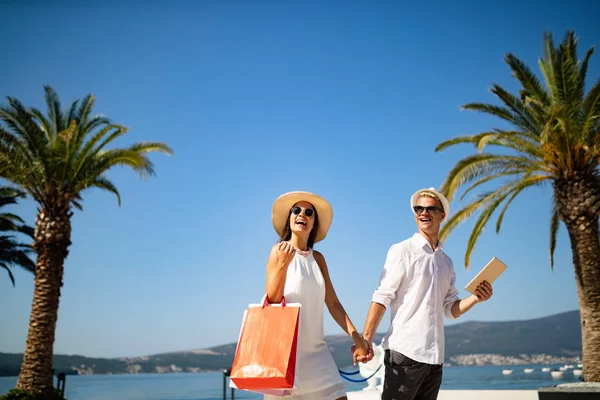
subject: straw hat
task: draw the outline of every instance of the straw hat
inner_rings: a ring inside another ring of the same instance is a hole
[[[313,193],[302,191],[295,191],[284,193],[275,200],[272,210],[272,219],[273,227],[279,236],[284,229],[292,207],[297,203],[301,201],[305,201],[311,203],[317,212],[319,224],[315,239],[315,243],[323,240],[326,236],[332,222],[333,212],[331,205],[323,198]]]
[[[446,215],[446,220],[450,214],[450,204],[446,197],[432,187],[431,187],[427,189],[421,189],[416,192],[412,195],[410,200],[411,206],[411,210],[415,214],[413,207],[417,205],[417,201],[421,192],[430,192],[436,195],[440,201],[444,210],[443,211]]]

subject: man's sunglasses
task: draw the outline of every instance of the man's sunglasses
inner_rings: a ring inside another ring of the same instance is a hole
[[[304,215],[307,217],[312,217],[315,212],[313,209],[309,208],[302,208],[298,206],[295,206],[291,208],[291,212],[295,215],[299,215],[304,209]]]
[[[420,215],[425,211],[426,211],[430,214],[433,214],[439,211],[439,212],[443,212],[443,210],[437,207],[433,206],[426,206],[428,207],[420,206],[414,206],[413,209],[416,214]]]

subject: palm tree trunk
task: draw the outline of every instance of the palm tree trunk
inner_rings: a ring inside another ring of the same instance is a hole
[[[593,176],[586,179],[579,179],[575,178],[561,184],[555,182],[554,186],[558,209],[562,219],[565,223],[570,239],[573,257],[573,263],[575,271],[580,312],[582,337],[583,377],[585,381],[594,382],[600,382],[600,247],[599,228],[600,200],[600,188]]]
[[[591,221],[567,224],[567,229],[570,237],[577,280],[577,287],[580,310],[582,337],[583,373],[584,381],[600,382],[600,246],[598,238],[598,219],[596,218]]]
[[[53,207],[52,211],[39,210],[37,215],[33,247],[37,254],[35,284],[29,328],[24,357],[18,381],[17,388],[39,395],[41,399],[50,399],[54,397],[52,369],[53,348],[63,274],[63,266],[70,244],[71,226],[69,209],[64,207]]]

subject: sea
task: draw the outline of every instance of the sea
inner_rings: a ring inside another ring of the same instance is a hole
[[[141,374],[133,375],[71,375],[66,377],[65,397],[69,400],[224,400],[223,393],[224,379],[226,386],[226,399],[232,399],[231,390],[228,386],[228,379],[220,372],[204,372],[202,373]],[[579,377],[575,377],[570,369],[565,371],[561,379],[552,379],[549,372],[541,372],[542,365],[520,365],[511,367],[501,366],[452,366],[444,368],[441,390],[517,390],[526,389],[533,390],[543,387],[553,386],[562,383],[579,381]],[[17,377],[0,377],[0,394],[4,394],[15,386]],[[261,395],[235,389],[233,395],[235,399],[262,399]],[[365,383],[354,383],[345,381],[347,391],[363,390]],[[503,375],[502,370],[509,368],[513,370],[512,375]],[[534,368],[534,372],[528,374],[524,373],[524,368]],[[547,365],[557,370],[559,366]]]

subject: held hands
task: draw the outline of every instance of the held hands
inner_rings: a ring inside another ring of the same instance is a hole
[[[483,281],[480,285],[478,285],[475,292],[476,292],[476,297],[478,302],[481,302],[489,300],[491,298],[493,294],[493,290],[491,285],[487,281]]]
[[[374,354],[372,346],[372,343],[362,338],[350,348],[353,354],[353,358],[354,366],[357,362],[361,362],[365,363],[373,359]]]
[[[288,267],[295,255],[296,249],[288,242],[283,241],[278,244],[277,250],[278,260],[282,267]]]

